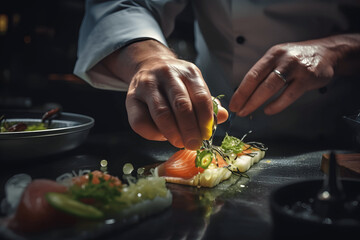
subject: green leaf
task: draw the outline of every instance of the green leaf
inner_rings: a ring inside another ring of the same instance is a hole
[[[237,154],[243,151],[244,147],[244,142],[243,142],[239,139],[235,137],[231,136],[230,137],[227,133],[222,142],[221,147],[225,152],[232,152]]]

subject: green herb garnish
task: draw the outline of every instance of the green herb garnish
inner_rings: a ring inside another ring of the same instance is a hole
[[[213,146],[212,141],[217,125],[218,104],[215,100],[215,99],[219,99],[219,100],[225,96],[223,95],[219,95],[216,97],[212,97],[213,104],[214,120],[212,132],[212,135],[209,140],[204,140],[203,143],[202,147],[197,151],[197,155],[195,161],[195,165],[204,169],[208,168],[208,167],[211,163],[214,156],[216,156],[215,151],[219,153],[221,155],[223,155],[216,146]],[[217,162],[217,158],[215,157],[215,158]]]
[[[245,144],[243,141],[235,137],[231,136],[229,136],[226,132],[226,135],[223,140],[221,146],[221,147],[226,153],[232,152],[236,154],[240,153],[244,150]]]
[[[92,184],[93,174],[89,172],[89,179],[87,183],[81,186],[76,185],[72,185],[69,189],[70,195],[75,199],[80,200],[85,199],[89,199],[93,200],[95,205],[103,206],[113,201],[117,197],[121,195],[120,188],[113,185],[113,183],[110,178],[110,180],[106,180],[102,177],[98,177],[100,182],[95,184],[93,182]]]

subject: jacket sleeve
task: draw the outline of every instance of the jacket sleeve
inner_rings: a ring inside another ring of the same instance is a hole
[[[167,46],[166,38],[173,31],[176,16],[183,10],[187,3],[187,0],[137,0],[131,1],[127,0],[114,0],[110,1],[98,0],[86,0],[85,13],[82,24],[80,29],[78,45],[78,58],[75,66],[74,73],[78,76],[86,81],[94,87],[105,89],[126,91],[128,87],[126,83],[122,82],[110,74],[100,61],[107,56],[116,50],[133,42],[148,39],[154,39]]]

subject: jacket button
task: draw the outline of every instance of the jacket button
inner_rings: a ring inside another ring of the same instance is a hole
[[[239,36],[236,38],[236,42],[239,44],[243,44],[245,42],[245,38],[243,36]]]

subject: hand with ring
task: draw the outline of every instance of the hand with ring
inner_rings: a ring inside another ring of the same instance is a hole
[[[264,109],[265,114],[272,115],[280,112],[286,108],[308,91],[321,88],[327,85],[334,76],[357,71],[356,63],[359,63],[359,35],[353,34],[335,36],[321,39],[302,42],[280,44],[272,47],[266,53],[249,71],[246,75],[231,99],[229,107],[230,111],[234,112],[243,117],[252,113],[272,97],[282,91],[278,97],[267,105]],[[354,53],[358,53],[356,58]]]

